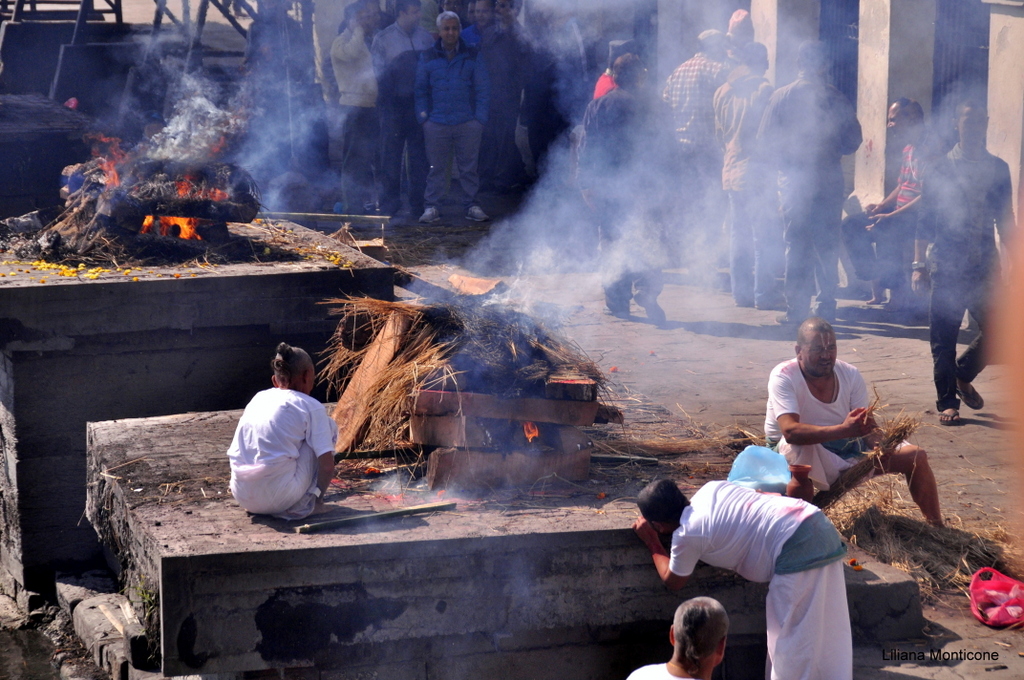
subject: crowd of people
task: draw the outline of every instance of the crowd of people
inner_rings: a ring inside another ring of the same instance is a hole
[[[528,35],[520,22],[521,0],[395,1],[393,22],[383,17],[377,0],[356,0],[346,6],[343,20],[328,53],[333,81],[324,90],[341,148],[344,209],[352,213],[374,210],[395,216],[406,207],[425,224],[440,221],[440,204],[448,191],[457,190],[468,220],[489,221],[476,197],[481,189],[503,194],[524,191],[528,182],[525,160],[515,138],[518,124],[528,129],[529,157],[542,172],[550,149],[581,117],[587,94],[586,56],[575,18],[557,13],[539,23],[541,35]]]

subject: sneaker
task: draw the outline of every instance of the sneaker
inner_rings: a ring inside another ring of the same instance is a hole
[[[466,216],[467,219],[478,222],[482,222],[490,220],[490,218],[479,206],[473,205],[468,210]]]
[[[777,323],[784,326],[796,325],[801,323],[803,319],[798,319],[793,315],[787,312],[787,313],[777,316],[776,319]]]
[[[439,211],[434,207],[429,207],[423,212],[418,221],[421,223],[435,223],[440,221]]]

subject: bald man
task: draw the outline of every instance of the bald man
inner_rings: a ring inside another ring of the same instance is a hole
[[[323,499],[334,472],[334,446],[337,435],[336,424],[328,417],[324,405],[310,396],[315,380],[315,370],[312,360],[304,350],[281,343],[271,364],[273,388],[258,392],[245,408],[228,451],[231,470],[230,490],[239,505],[253,514],[265,514],[289,520],[301,519],[323,508]]]
[[[800,324],[797,335],[796,357],[774,367],[769,379],[765,432],[769,445],[784,455],[789,463],[811,465],[810,477],[817,488],[828,489],[844,471],[854,465],[877,444],[879,437],[876,424],[868,409],[869,401],[865,382],[856,367],[837,359],[837,343],[833,327],[823,318],[812,317]],[[881,454],[877,459],[874,474],[901,473],[906,477],[913,498],[929,523],[938,526],[943,524],[935,479],[924,449],[905,442],[895,451]]]

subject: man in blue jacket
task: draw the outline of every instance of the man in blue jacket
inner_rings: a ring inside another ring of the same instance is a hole
[[[477,166],[482,132],[488,116],[489,86],[487,71],[476,49],[468,46],[460,37],[461,23],[455,12],[442,12],[437,19],[439,38],[433,47],[423,52],[418,65],[415,87],[416,116],[423,125],[427,157],[430,164],[424,198],[425,210],[419,221],[424,224],[441,220],[438,208],[444,192],[449,159],[454,155],[454,166],[457,170],[459,183],[465,195],[463,200],[467,210],[467,218],[477,222],[490,219],[476,203],[479,181]]]

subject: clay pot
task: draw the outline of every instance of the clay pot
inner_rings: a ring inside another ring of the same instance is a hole
[[[791,479],[787,484],[786,495],[790,497],[799,498],[808,502],[812,501],[814,494],[814,490],[813,483],[809,476],[812,466],[808,465],[790,465]]]

